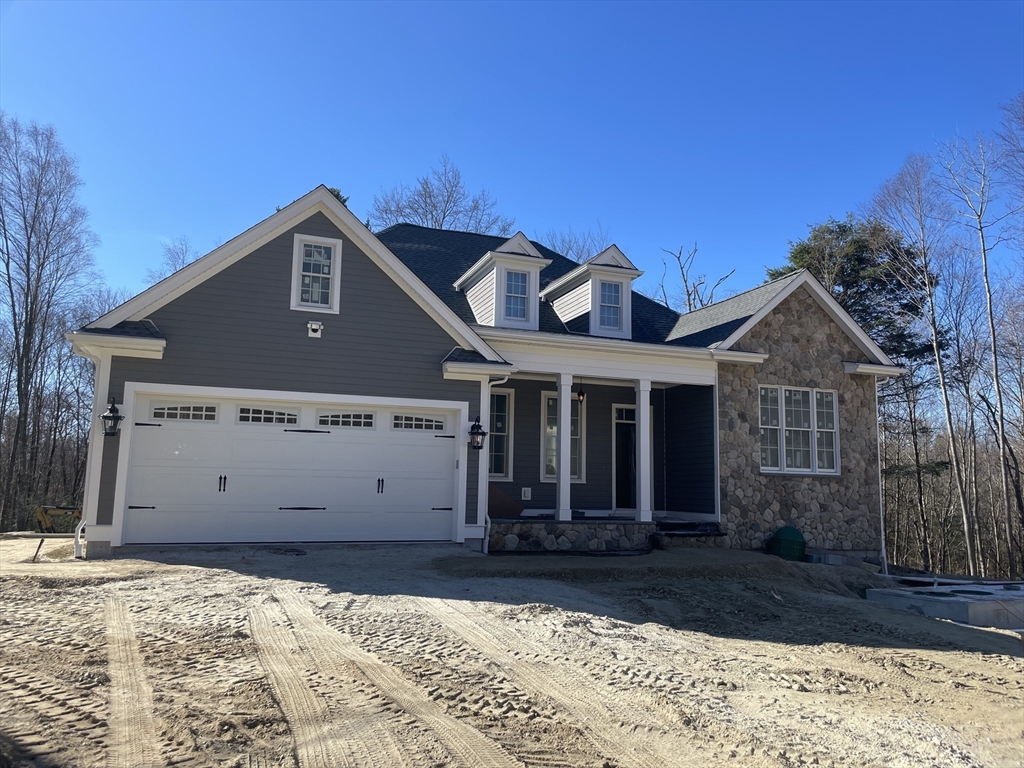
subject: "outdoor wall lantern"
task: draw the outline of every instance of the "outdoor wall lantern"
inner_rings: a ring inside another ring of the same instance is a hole
[[[118,432],[120,422],[124,419],[124,415],[120,415],[113,396],[111,396],[108,409],[100,417],[103,423],[104,436],[109,437],[116,436]]]
[[[578,400],[581,404],[584,403],[586,395],[584,389],[584,385],[582,377],[581,378],[580,387],[577,396]]]
[[[488,434],[481,426],[479,417],[477,417],[469,432],[471,445],[474,450],[482,450],[484,446],[484,439]]]

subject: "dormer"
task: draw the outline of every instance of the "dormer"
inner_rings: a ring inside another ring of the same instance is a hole
[[[548,285],[540,295],[541,299],[551,303],[556,313],[570,331],[605,337],[631,339],[631,307],[632,281],[642,274],[616,246],[612,245],[590,260]]]
[[[465,292],[478,324],[486,326],[538,330],[540,271],[552,262],[542,255],[523,233],[519,233],[494,250],[489,251],[454,283],[455,290]]]

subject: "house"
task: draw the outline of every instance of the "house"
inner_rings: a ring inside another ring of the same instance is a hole
[[[660,524],[721,532],[720,545],[757,548],[779,525],[795,524],[813,545],[871,556],[880,550],[876,380],[901,372],[812,277],[801,271],[683,316],[631,290],[641,272],[614,245],[581,266],[518,234],[509,238],[397,225],[374,236],[322,186],[68,337],[76,351],[96,362],[95,427],[91,432],[84,505],[90,555],[133,544],[313,541],[455,541],[481,548],[546,548],[590,550],[642,547]],[[112,404],[123,418],[115,435],[105,436],[100,416]],[[481,451],[469,446],[475,421],[487,433]]]

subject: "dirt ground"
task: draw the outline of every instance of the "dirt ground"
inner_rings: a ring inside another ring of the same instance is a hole
[[[108,561],[74,561],[68,543],[48,543],[42,563],[29,563],[36,541],[0,540],[0,766],[183,766],[349,768],[535,767],[662,768],[670,766],[1024,766],[1024,668],[1021,639],[1010,633],[973,629],[876,606],[859,597],[882,579],[859,569],[792,564],[761,554],[687,548],[632,557],[485,557],[456,546],[344,545],[151,550]]]

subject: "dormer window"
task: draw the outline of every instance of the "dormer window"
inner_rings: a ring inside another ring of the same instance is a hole
[[[456,290],[464,292],[477,323],[485,326],[537,330],[539,314],[539,283],[541,270],[551,263],[521,232],[493,250],[488,251],[452,285]]]
[[[507,271],[506,276],[505,317],[514,320],[527,320],[528,294],[528,273],[512,271]]]
[[[600,301],[599,320],[601,329],[621,330],[621,294],[622,286],[618,283],[612,283],[601,281],[600,286]]]

